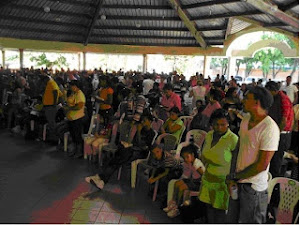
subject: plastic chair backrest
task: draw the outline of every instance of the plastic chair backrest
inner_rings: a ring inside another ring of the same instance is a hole
[[[155,134],[151,143],[152,146],[154,144],[158,135],[158,133],[155,129],[154,132]]]
[[[131,143],[132,140],[136,132],[137,128],[134,124],[134,126],[131,125],[131,122],[127,121],[124,121],[120,126],[120,133],[119,142],[123,141],[126,142]]]
[[[184,125],[185,126],[187,131],[189,131],[191,122],[193,120],[193,116],[180,116],[179,118],[183,121]]]
[[[189,131],[187,132],[189,133],[187,133],[185,142],[190,142],[191,136],[193,136],[193,141],[196,146],[200,149],[201,149],[202,145],[204,142],[205,138],[207,134],[208,133],[204,131],[199,129],[194,129]]]
[[[88,131],[88,135],[92,135],[91,134],[98,130],[99,124],[99,116],[98,114],[94,114],[91,118],[89,129]],[[94,130],[94,132],[92,131]],[[95,131],[94,129],[95,128]]]
[[[151,124],[152,129],[158,132],[159,132],[164,122],[162,119],[157,119],[156,121],[154,120]]]
[[[177,144],[177,139],[174,135],[168,134],[170,135],[166,135],[163,139],[164,139],[164,150],[166,151],[170,151],[174,149],[175,149],[175,148]]]
[[[183,125],[181,132],[178,139],[176,143],[178,145],[181,141],[183,135],[185,131],[186,127]]]
[[[276,177],[278,178],[274,178],[269,182],[268,191],[268,202],[270,202],[273,190],[276,184],[280,184],[280,199],[277,212],[276,215],[276,223],[289,224],[291,224],[293,219],[293,213],[295,206],[297,203],[299,199],[299,183],[295,180],[283,177]]]
[[[176,151],[175,156],[176,159],[180,159],[180,155],[182,148],[187,146],[191,143],[187,142],[184,142],[180,143],[177,147]]]

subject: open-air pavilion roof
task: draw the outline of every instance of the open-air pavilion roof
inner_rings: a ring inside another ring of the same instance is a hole
[[[283,33],[293,37],[299,37],[299,0],[293,0],[164,0],[2,0],[0,4],[0,37],[5,38],[39,40],[78,43],[83,45],[98,44],[144,46],[200,47],[202,50],[212,46],[224,47],[229,36],[236,35],[251,26],[262,27],[269,30]]]

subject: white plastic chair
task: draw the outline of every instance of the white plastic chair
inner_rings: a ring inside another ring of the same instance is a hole
[[[179,118],[184,122],[184,126],[185,126],[187,131],[189,131],[191,122],[193,120],[193,116],[180,116]]]
[[[84,142],[85,143],[87,139],[93,136],[95,132],[97,132],[99,128],[100,119],[98,114],[95,114],[91,117],[89,129],[87,134],[82,134],[82,138]],[[85,148],[84,150],[84,159],[87,159],[88,154],[87,153]]]
[[[151,124],[152,129],[158,132],[159,132],[161,128],[164,123],[165,122],[161,119],[158,119],[154,120]]]
[[[149,153],[146,159],[138,159],[131,162],[131,187],[134,188],[135,188],[136,184],[137,170],[138,163],[139,164],[144,162],[145,164],[148,160],[150,156],[150,150]],[[154,144],[154,142],[155,142],[158,135],[159,134],[155,131],[154,130],[155,134],[155,135],[153,139],[152,144]]]
[[[280,184],[280,199],[277,211],[275,217],[276,219],[276,223],[287,224],[289,224],[293,223],[293,212],[296,205],[299,199],[299,183],[295,180],[283,177],[276,177],[278,178],[274,178],[269,182],[268,191],[268,203],[270,203],[271,198],[273,190],[276,184]],[[297,216],[296,219],[297,221]]]
[[[207,134],[208,133],[204,131],[199,129],[194,129],[189,131],[187,132],[189,133],[187,133],[185,142],[190,142],[191,136],[193,136],[193,140],[195,145],[200,149],[202,148],[202,144],[204,143],[205,138]]]

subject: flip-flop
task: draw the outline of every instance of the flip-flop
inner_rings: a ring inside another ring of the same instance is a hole
[[[97,189],[101,190],[103,189],[100,189],[92,179],[90,180],[90,184],[91,184],[97,188]]]

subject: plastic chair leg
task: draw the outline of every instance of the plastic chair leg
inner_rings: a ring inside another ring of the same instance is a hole
[[[137,170],[137,162],[135,161],[134,160],[131,164],[131,188],[135,188],[136,184]]]
[[[117,179],[120,180],[121,176],[122,166],[120,166],[118,171],[118,175]]]
[[[64,136],[64,151],[67,152],[68,146],[68,133],[65,133]]]
[[[157,196],[158,187],[159,185],[159,181],[156,181],[155,184],[154,190],[153,194],[152,201],[155,201]]]
[[[44,124],[43,129],[43,141],[47,140],[46,139],[47,125],[48,124]]]

